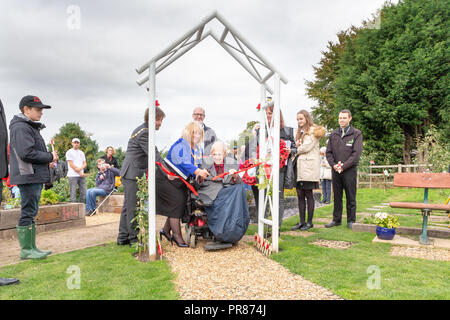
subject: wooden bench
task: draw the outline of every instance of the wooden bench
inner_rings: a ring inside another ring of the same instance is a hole
[[[393,185],[397,187],[403,187],[424,188],[424,199],[423,203],[403,202],[390,202],[390,207],[395,208],[420,209],[423,217],[422,234],[419,239],[420,244],[430,244],[427,234],[427,228],[428,218],[433,210],[450,211],[450,204],[428,204],[428,188],[450,189],[450,173],[394,173],[394,180]]]

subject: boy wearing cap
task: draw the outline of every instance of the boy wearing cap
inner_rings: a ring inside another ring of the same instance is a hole
[[[86,181],[84,173],[84,168],[85,170],[87,164],[84,152],[80,150],[80,140],[77,138],[72,138],[72,144],[73,148],[72,148],[66,152],[66,159],[68,166],[67,176],[69,181],[70,192],[70,196],[71,202],[76,202],[76,197],[77,185],[79,189],[79,203],[85,203],[87,186],[86,188]]]
[[[48,251],[42,251],[37,248],[35,243],[36,231],[34,219],[38,212],[42,188],[43,184],[50,181],[50,176],[49,163],[58,160],[58,156],[56,151],[48,152],[44,141],[39,132],[46,126],[39,122],[44,109],[50,109],[51,107],[43,104],[39,98],[35,96],[24,96],[20,102],[19,107],[22,112],[14,116],[10,123],[10,183],[18,185],[21,195],[21,213],[17,228],[18,239],[21,247],[20,259],[40,259],[44,258],[52,252]]]

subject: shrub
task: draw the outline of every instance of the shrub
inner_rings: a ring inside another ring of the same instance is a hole
[[[43,190],[41,194],[41,198],[39,204],[39,205],[56,204],[59,202],[58,199],[58,195],[53,190],[49,189],[47,190]]]

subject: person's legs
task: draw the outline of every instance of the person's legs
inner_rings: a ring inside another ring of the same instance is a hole
[[[346,195],[347,222],[348,223],[352,222],[353,224],[356,220],[356,177],[357,173],[356,168],[353,168],[348,170],[343,173],[343,183]]]
[[[298,198],[298,203],[300,219],[300,226],[304,226],[305,224],[305,214],[306,210],[305,193],[303,189],[298,189],[298,188],[296,189]]]
[[[325,184],[326,196],[325,202],[328,203],[332,202],[331,201],[331,183],[332,181],[328,179],[324,179]]]
[[[21,196],[21,215],[17,226],[28,226],[34,223],[34,219],[38,212],[38,208],[42,189],[42,184],[26,184],[18,186],[20,190]]]
[[[308,219],[307,222],[308,225],[312,225],[312,219],[313,219],[315,203],[313,194],[313,190],[305,190],[305,194],[307,202]]]
[[[321,179],[323,180],[320,180],[320,183],[322,191],[322,201],[323,203],[326,202],[326,184],[325,179]]]
[[[99,196],[107,196],[108,194],[104,189],[98,188],[91,188],[87,190],[86,197],[86,212],[90,211],[94,211],[96,208],[96,197]]]
[[[75,203],[76,201],[76,192],[78,183],[77,178],[78,177],[68,177],[69,182],[70,194],[70,201]]]
[[[339,224],[341,223],[342,215],[342,209],[343,209],[342,205],[343,187],[341,179],[341,174],[336,173],[338,172],[333,172],[332,175],[332,181],[334,200],[333,221]]]
[[[37,249],[35,243],[35,230],[34,219],[38,212],[39,208],[39,202],[43,185],[41,184],[23,184],[25,185],[18,185],[21,193],[21,215],[16,230],[19,243],[21,248],[20,257],[22,259],[41,259],[46,257],[50,252],[48,251],[44,252]]]
[[[86,179],[85,177],[81,177],[78,182],[79,188],[79,202],[81,203],[85,203],[86,195]]]
[[[132,221],[136,215],[136,211],[137,193],[138,189],[136,181],[133,180],[123,179],[123,183],[125,192],[126,202],[126,212],[125,216],[128,236],[128,240],[131,242],[137,242],[137,236],[140,230],[136,230],[137,223]]]
[[[259,204],[259,190],[257,186],[253,185],[252,184],[251,188],[254,198],[256,209],[257,215],[259,211],[258,212]]]
[[[172,239],[176,242],[178,246],[187,246],[182,236],[181,229],[180,219],[178,218],[169,218],[170,227],[172,231]]]
[[[126,198],[125,198],[121,213],[119,225],[119,230],[117,240],[117,244],[121,245],[123,244],[127,244],[129,243],[128,236],[128,230],[126,216]]]
[[[95,210],[96,201],[95,197],[92,196],[92,192],[91,191],[95,188],[91,188],[87,190],[86,195],[86,201],[85,212],[87,212]]]

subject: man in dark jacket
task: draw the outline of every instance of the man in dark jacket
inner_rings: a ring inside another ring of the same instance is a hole
[[[19,105],[21,112],[13,117],[9,125],[11,139],[10,148],[10,180],[11,184],[18,185],[21,195],[21,214],[18,225],[16,230],[21,248],[20,258],[25,259],[38,259],[45,258],[51,252],[37,249],[35,243],[36,230],[34,222],[34,219],[38,212],[41,193],[43,184],[50,181],[49,163],[58,160],[58,156],[56,152],[48,152],[40,132],[45,126],[39,122],[44,109],[50,109],[51,107],[43,104],[38,97],[29,95],[22,98]]]
[[[333,221],[325,226],[328,228],[340,225],[341,221],[343,208],[342,204],[343,190],[345,190],[346,197],[347,217],[347,227],[351,228],[356,219],[356,200],[357,178],[357,167],[362,151],[363,144],[361,131],[351,126],[350,123],[352,119],[350,110],[344,109],[339,114],[339,128],[332,132],[329,138],[326,151],[326,157],[329,164],[332,168],[332,181],[334,200]]]
[[[198,107],[194,108],[192,116],[194,121],[196,121],[200,122],[202,126],[204,131],[203,150],[203,155],[207,156],[210,155],[210,151],[213,143],[217,140],[217,137],[215,131],[211,128],[206,126],[203,121],[204,121],[205,117],[205,110],[201,107]]]
[[[136,229],[136,223],[131,222],[136,215],[137,191],[138,191],[137,178],[141,178],[147,171],[148,165],[148,126],[149,110],[147,109],[144,116],[144,123],[137,127],[132,133],[127,146],[126,155],[120,173],[122,185],[124,186],[124,202],[121,214],[117,244],[120,245],[132,244],[138,241],[137,237],[138,233]],[[155,130],[159,130],[159,128],[165,115],[163,111],[158,107],[156,107],[155,114]]]
[[[6,178],[8,175],[8,157],[7,153],[8,135],[7,131],[6,118],[3,106],[0,99],[0,178]],[[13,278],[0,278],[0,286],[8,285],[18,283],[20,280]],[[0,204],[2,199],[2,191],[3,183],[4,182],[0,181]]]

